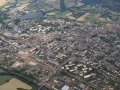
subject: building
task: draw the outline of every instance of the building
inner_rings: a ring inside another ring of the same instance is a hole
[[[61,90],[69,90],[69,86],[65,85]]]

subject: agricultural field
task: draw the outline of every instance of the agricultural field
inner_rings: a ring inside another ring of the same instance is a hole
[[[118,13],[114,11],[109,10],[110,13],[114,15],[118,15]]]
[[[16,1],[14,0],[0,0],[0,6],[2,6],[7,3],[9,2],[12,3]]]
[[[91,14],[89,13],[85,13],[85,14],[81,16],[78,18],[77,17],[77,21],[82,21]]]
[[[27,90],[31,90],[32,88],[32,87],[21,81],[15,78],[13,78],[8,82],[7,82],[4,84],[0,86],[0,90],[18,90],[18,88],[26,89]],[[0,78],[0,80],[1,80],[1,79]]]
[[[18,7],[16,7],[17,9],[21,11],[22,10],[30,4],[28,3],[24,3],[26,4],[23,4]]]
[[[0,0],[0,6],[3,6],[6,2],[8,0]]]
[[[37,12],[41,11],[41,12],[45,13],[45,17],[48,18],[55,18],[66,19],[79,21],[86,22],[110,22],[114,21],[118,22],[120,21],[119,17],[120,19],[120,11],[115,11],[111,9],[104,7],[102,7],[102,5],[89,4],[92,2],[88,2],[85,0],[86,1],[82,0],[65,0],[63,1],[65,2],[61,4],[60,0],[38,0],[34,1],[34,0],[33,1],[27,0],[17,0],[15,3],[15,0],[1,0],[0,3],[0,4],[5,3],[6,6],[4,6],[0,9],[3,11],[7,11],[9,9],[10,11],[8,12],[12,13],[17,14],[16,11],[17,10],[21,11],[21,12],[25,10],[31,12]],[[12,22],[8,19],[4,20],[4,23],[7,23]],[[64,3],[65,6],[64,10],[61,9]],[[10,26],[10,27],[14,27],[14,26],[13,22]],[[13,4],[16,7],[12,7]],[[6,1],[8,2],[10,3],[6,3]],[[93,1],[92,3],[94,3]],[[10,8],[11,7],[13,8]]]
[[[120,23],[120,18],[116,21],[119,23]]]
[[[76,7],[83,6],[85,4],[81,2],[77,2],[77,3]]]
[[[51,12],[49,13],[46,14],[50,16],[52,15],[55,15],[57,13],[53,12]]]
[[[98,20],[103,21],[103,22],[106,21],[105,18],[100,17]]]
[[[64,3],[66,7],[66,8],[67,9],[62,12],[60,9],[60,2],[56,0],[46,0],[45,3],[49,5],[47,6],[46,5],[43,7],[47,7],[50,5],[52,7],[48,7],[50,8],[48,9],[46,8],[46,11],[49,11],[50,9],[51,8],[52,8],[52,13],[47,13],[48,17],[59,18],[66,18],[71,20],[75,20],[84,22],[85,20],[85,22],[88,21],[92,22],[96,21],[99,22],[106,22],[119,21],[119,17],[118,17],[120,12],[113,11],[113,10],[105,8],[106,7],[102,8],[101,7],[101,6],[94,5],[90,4],[92,2],[89,2],[81,0],[64,0]],[[56,9],[58,9],[57,11],[56,13]]]
[[[118,17],[120,12],[116,12],[108,9],[106,12],[99,10],[99,7],[96,6],[96,7],[93,5],[94,6],[90,5],[89,5],[85,3],[81,0],[75,0],[77,1],[71,0],[66,0],[64,1],[66,8],[66,10],[62,11],[60,9],[60,2],[56,0],[45,0],[45,3],[43,7],[44,8],[46,9],[43,11],[47,12],[48,10],[48,13],[46,13],[45,17],[52,18],[65,18],[63,19],[67,18],[66,19],[79,21],[86,22],[86,21],[89,22],[87,21],[94,22],[94,21],[101,22],[106,22],[119,21],[119,17]],[[45,5],[47,4],[48,6]],[[50,13],[49,11],[50,9]]]
[[[73,20],[77,19],[71,15],[73,14],[71,12],[66,14],[66,18],[68,18],[72,20]]]
[[[107,16],[106,20],[111,22],[112,20],[108,17]]]
[[[12,8],[10,8],[11,13],[12,12],[15,12],[16,10],[23,11],[24,9],[28,9],[26,10],[31,12],[33,11],[37,11],[37,10],[45,13],[45,17],[50,18],[59,18],[63,19],[62,18],[66,19],[79,21],[86,22],[86,21],[89,22],[99,21],[100,22],[106,22],[119,21],[120,12],[118,11],[113,11],[113,10],[108,8],[108,9],[104,7],[103,9],[102,5],[89,4],[92,2],[89,2],[81,0],[63,0],[65,1],[61,3],[63,4],[61,4],[60,0],[38,0],[34,1],[34,0],[33,1],[27,0],[17,0],[16,7]],[[7,5],[2,8],[3,12],[4,11],[8,8],[9,8],[9,7],[15,3],[12,2],[15,2],[15,0],[7,0],[7,2],[11,2],[9,3],[5,4]],[[65,6],[64,10],[61,9],[61,8],[64,4]],[[2,0],[0,2],[1,3],[5,2],[6,0]],[[5,23],[9,21],[10,20],[6,20],[4,21]],[[11,25],[12,28],[15,25]],[[34,8],[33,10],[30,8]],[[93,1],[92,3],[94,3]],[[13,3],[13,4],[12,4],[11,3]]]
[[[6,72],[4,70],[0,69],[0,73],[2,72]]]
[[[13,78],[10,76],[0,76],[0,86],[4,84]],[[0,90],[1,90],[1,89],[0,88]]]

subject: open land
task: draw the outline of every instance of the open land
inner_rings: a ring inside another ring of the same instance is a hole
[[[1,69],[0,68],[0,73],[5,71]]]
[[[6,0],[0,0],[0,6],[3,6],[5,4]]]
[[[4,68],[7,73],[7,70],[11,71],[10,74],[14,74],[24,78],[27,83],[36,83],[32,86],[38,89],[37,85],[41,86],[45,84],[48,85],[49,88],[55,85],[56,82],[61,83],[69,86],[71,90],[77,85],[81,86],[85,90],[85,88],[90,86],[98,89],[89,89],[92,90],[101,90],[104,88],[107,90],[113,88],[115,88],[111,90],[120,90],[120,85],[119,87],[120,79],[120,71],[119,73],[120,65],[119,49],[120,47],[120,34],[119,32],[120,28],[120,24],[117,23],[120,22],[120,11],[115,11],[110,8],[102,7],[102,4],[92,4],[84,2],[86,0],[65,0],[65,7],[62,11],[59,0],[17,0],[11,3],[6,3],[6,6],[3,5],[3,9],[0,14],[1,23],[0,26],[0,49],[1,47],[0,56],[0,67]],[[30,86],[14,78],[10,77],[2,76],[4,77],[0,77],[1,83],[0,90],[7,90],[9,89],[14,90],[17,88],[21,88],[30,90],[31,88]],[[41,12],[41,11],[45,14],[45,18],[41,18],[19,21],[16,17],[32,12]],[[71,80],[76,84],[72,86],[72,85]],[[59,78],[61,75],[62,79],[60,81]],[[4,72],[4,71],[0,69],[0,72]],[[52,78],[53,80],[54,83],[51,82]],[[80,84],[76,83],[80,81]],[[108,23],[110,24],[103,24]]]
[[[30,4],[28,3],[24,3],[26,4],[23,4],[16,8],[19,10],[22,10]]]
[[[89,17],[87,16],[91,14],[89,13],[85,13],[85,14],[81,16],[76,20],[78,21],[82,21],[87,17]]]
[[[31,4],[30,1],[26,0],[28,1],[23,0],[23,2],[18,0],[19,3],[16,4],[17,7],[10,9],[13,13],[17,11],[16,10],[22,11],[23,10],[30,11],[31,13],[31,10],[35,12],[42,11],[46,13],[45,17],[50,18],[62,18],[71,20],[75,20],[84,22],[88,21],[93,22],[104,22],[102,21],[107,22],[118,21],[119,23],[119,17],[120,19],[119,14],[120,12],[118,11],[113,11],[112,9],[108,9],[104,7],[103,7],[100,5],[90,5],[85,2],[81,0],[75,0],[77,1],[71,0],[66,0],[64,1],[66,8],[66,10],[62,11],[61,10],[60,4],[59,0],[38,0],[37,3],[33,1]],[[2,9],[8,10],[6,9],[9,5],[8,4],[6,8],[5,8],[4,6]],[[69,15],[65,15],[68,13],[69,13],[69,12],[73,14]],[[5,1],[6,0],[2,0],[1,3],[4,3]],[[34,6],[35,6],[37,7],[33,7],[35,8],[33,9],[30,8]]]
[[[81,6],[85,5],[83,4],[85,3],[78,2],[76,6],[76,7]]]
[[[0,90],[16,90],[17,88],[21,88],[29,90],[33,89],[32,88],[32,87],[26,84],[19,80],[15,78],[12,78],[10,81],[0,86]]]
[[[13,78],[10,76],[0,76],[0,86],[4,84]]]

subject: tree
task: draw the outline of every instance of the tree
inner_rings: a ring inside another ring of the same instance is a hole
[[[20,21],[20,19],[16,19],[15,21],[15,25],[18,25]]]

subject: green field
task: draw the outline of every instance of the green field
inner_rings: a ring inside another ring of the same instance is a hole
[[[52,18],[50,17],[57,18],[62,18],[66,19],[64,18],[71,20],[83,21],[84,23],[84,21],[87,22],[108,22],[117,21],[118,23],[119,19],[119,14],[120,12],[116,11],[112,11],[114,10],[107,8],[109,9],[104,9],[107,7],[101,8],[105,10],[105,11],[100,10],[99,8],[100,7],[102,7],[102,5],[98,5],[99,6],[98,8],[97,5],[93,5],[91,4],[91,5],[87,3],[94,3],[96,2],[93,0],[93,2],[89,2],[82,0],[66,0],[64,1],[66,8],[67,9],[62,12],[60,9],[60,2],[57,0],[46,0],[46,2],[45,2],[44,7],[42,5],[39,7],[42,7],[47,10],[45,11],[48,11],[47,14],[48,19],[49,17]],[[43,2],[45,0],[39,0]],[[106,3],[109,1],[105,1]],[[47,8],[44,8],[45,6]],[[49,2],[51,3],[46,3]],[[57,8],[58,10],[55,9]],[[47,9],[48,7],[49,9]],[[49,10],[50,9],[50,13]],[[110,2],[111,4],[111,1]],[[49,7],[50,6],[52,7]]]
[[[93,7],[89,5],[81,6],[81,8],[78,7],[74,8],[75,7],[69,9],[68,4],[66,5],[68,8],[68,9],[62,12],[54,10],[48,13],[47,14],[48,19],[49,17],[54,18],[66,18],[71,20],[75,20],[85,22],[110,22],[115,21],[119,22],[119,18],[120,18],[118,13],[111,10],[109,10],[106,12],[101,11],[96,9],[97,10],[94,10],[90,7]],[[72,3],[71,6],[72,7]]]
[[[15,11],[17,9],[22,10],[25,6],[27,10],[30,11],[30,9],[34,7],[34,8],[37,12],[40,11],[44,13],[46,19],[47,18],[57,18],[61,19],[74,20],[82,22],[108,22],[108,23],[113,21],[118,22],[120,22],[120,10],[117,5],[114,7],[110,6],[113,4],[114,0],[105,0],[104,2],[101,0],[101,4],[96,0],[64,0],[65,9],[63,10],[61,9],[62,5],[61,3],[60,5],[60,0],[35,0],[37,1],[31,0],[33,1],[25,0],[7,0],[9,3],[6,3],[6,5],[3,5],[1,9],[6,9],[3,11],[7,11],[5,10],[10,9],[10,11]],[[12,19],[8,17],[6,18],[4,14],[1,14],[1,18],[4,24],[5,23],[7,24],[3,26],[5,27],[8,26],[8,27],[13,28],[15,27],[14,19]],[[11,5],[18,6],[13,8],[14,7]],[[20,2],[18,3],[17,1],[18,1]],[[11,4],[10,1],[12,2]],[[35,3],[38,2],[40,3]]]
[[[0,76],[0,85],[2,85],[6,83],[7,82],[13,78],[10,76]],[[0,90],[1,90],[1,89],[0,88]]]
[[[15,78],[13,78],[8,82],[7,82],[0,86],[0,90],[20,90],[20,88],[23,88],[21,90],[31,90],[32,88],[32,87],[25,83]],[[0,81],[2,81],[1,78]],[[8,77],[7,76],[7,78],[8,78]]]
[[[4,70],[0,69],[0,73],[2,72],[6,72]]]

